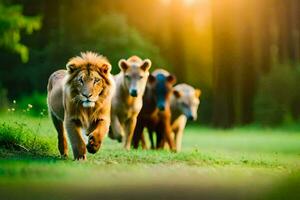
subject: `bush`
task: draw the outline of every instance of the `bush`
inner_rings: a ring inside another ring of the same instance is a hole
[[[32,116],[47,116],[47,107],[46,96],[47,95],[36,92],[33,93],[33,94],[29,96],[25,96],[18,100],[16,106],[16,110],[19,111],[25,112],[31,115]]]
[[[299,100],[299,95],[300,93],[298,85],[300,84],[300,71],[290,66],[282,65],[273,68],[270,73],[262,77],[259,83],[258,92],[255,98],[254,109],[254,113],[256,121],[265,125],[277,125],[287,120],[291,120],[292,112],[293,111],[292,106],[295,101]]]

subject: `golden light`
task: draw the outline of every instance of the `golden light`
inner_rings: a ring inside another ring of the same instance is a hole
[[[190,6],[194,4],[196,0],[183,0],[184,3],[188,6]]]
[[[190,6],[191,6],[197,3],[206,3],[210,1],[211,0],[181,0],[183,3],[183,5]],[[166,5],[168,5],[174,0],[161,0],[162,3]]]
[[[162,3],[166,5],[170,4],[171,0],[161,0]]]

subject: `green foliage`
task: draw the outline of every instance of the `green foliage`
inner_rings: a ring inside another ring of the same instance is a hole
[[[35,34],[34,42],[31,41],[30,51],[31,49],[30,59],[28,63],[17,63],[15,58],[7,56],[3,56],[4,59],[9,61],[5,68],[0,68],[0,79],[3,80],[11,98],[18,98],[33,91],[45,92],[48,78],[51,73],[58,69],[63,69],[69,58],[77,55],[83,51],[94,51],[104,55],[110,60],[113,69],[112,73],[119,73],[118,63],[119,59],[128,57],[135,54],[143,58],[150,58],[155,65],[164,65],[165,61],[160,54],[158,47],[151,42],[133,27],[122,14],[101,14],[97,13],[97,17],[93,18],[93,23],[87,23],[85,19],[82,23],[79,20],[74,26],[74,17],[78,15],[78,9],[75,14],[68,11],[62,13],[59,19],[65,19],[62,25],[50,24],[55,27],[50,30],[47,24],[43,25],[43,29],[39,32]],[[49,34],[45,44],[45,34]],[[87,11],[80,9],[80,12],[87,12]],[[11,72],[8,77],[7,71]]]
[[[255,98],[254,106],[255,116],[256,121],[261,123],[265,125],[278,125],[283,122],[286,122],[286,120],[291,120],[292,112],[292,108],[293,102],[300,100],[299,96],[300,92],[299,88],[300,80],[300,71],[290,66],[280,65],[273,68],[270,73],[262,77],[259,84],[258,88],[258,92]]]
[[[22,151],[25,153],[44,155],[51,154],[52,149],[53,151],[53,146],[49,140],[49,139],[44,136],[42,136],[38,135],[28,128],[26,124],[19,123],[15,122],[16,123],[12,123],[8,124],[4,123],[0,124],[0,149],[4,150],[17,151]]]
[[[18,5],[5,6],[0,1],[0,46],[8,49],[19,54],[23,62],[28,62],[28,48],[21,43],[21,34],[23,30],[27,34],[32,34],[36,30],[40,29],[41,25],[41,21],[40,17],[34,16],[36,17],[30,17],[22,15],[22,7]]]
[[[120,70],[116,67],[118,62],[122,58],[127,58],[133,55],[137,55],[143,58],[151,58],[152,61],[159,65],[164,65],[165,63],[164,59],[160,56],[159,48],[152,43],[146,38],[139,33],[136,29],[129,25],[126,19],[123,15],[113,13],[101,15],[93,24],[89,25],[88,31],[84,33],[86,36],[86,48],[90,47],[95,48],[97,52],[103,53],[108,56],[109,60],[113,63],[114,68],[113,71],[115,72]]]
[[[47,95],[36,92],[35,92],[32,94],[27,96],[23,96],[20,100],[18,100],[15,106],[16,106],[17,111],[21,111],[33,116],[47,116],[47,107],[46,96]]]
[[[6,109],[7,109],[8,105],[7,90],[1,87],[1,83],[0,85],[0,111]]]

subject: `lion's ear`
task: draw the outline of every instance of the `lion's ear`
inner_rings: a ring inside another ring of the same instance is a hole
[[[173,93],[176,98],[180,98],[182,96],[181,92],[177,90],[173,90]]]
[[[174,85],[177,81],[175,76],[171,74],[171,76],[170,74],[167,78],[167,80],[170,84]]]
[[[156,77],[151,74],[150,74],[148,78],[148,83],[153,84],[156,82]]]
[[[106,63],[102,65],[101,68],[101,72],[105,74],[106,76],[109,72],[110,74],[111,69],[111,65]]]
[[[148,71],[150,68],[152,64],[150,60],[149,59],[145,59],[143,62],[142,66],[141,64],[141,69],[145,71]]]
[[[66,67],[68,72],[71,73],[72,73],[78,69],[79,67],[74,64],[75,63],[70,62],[68,63],[67,63]]]
[[[200,89],[195,89],[195,94],[196,98],[199,98],[200,97],[202,92],[201,91]]]
[[[129,67],[129,65],[128,65],[126,60],[125,59],[121,59],[118,64],[120,69],[122,69],[120,70],[125,72]]]

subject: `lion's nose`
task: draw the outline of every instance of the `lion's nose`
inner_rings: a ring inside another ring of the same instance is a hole
[[[158,104],[158,108],[160,111],[164,111],[165,109],[165,104],[164,103],[160,103]]]
[[[89,98],[93,95],[91,94],[93,93],[87,94],[82,93],[83,96],[87,98]]]
[[[135,89],[131,89],[130,91],[130,95],[133,97],[137,97],[138,95],[137,90]]]
[[[194,121],[195,117],[194,119],[194,116],[190,115],[188,116],[188,120],[193,121]]]

